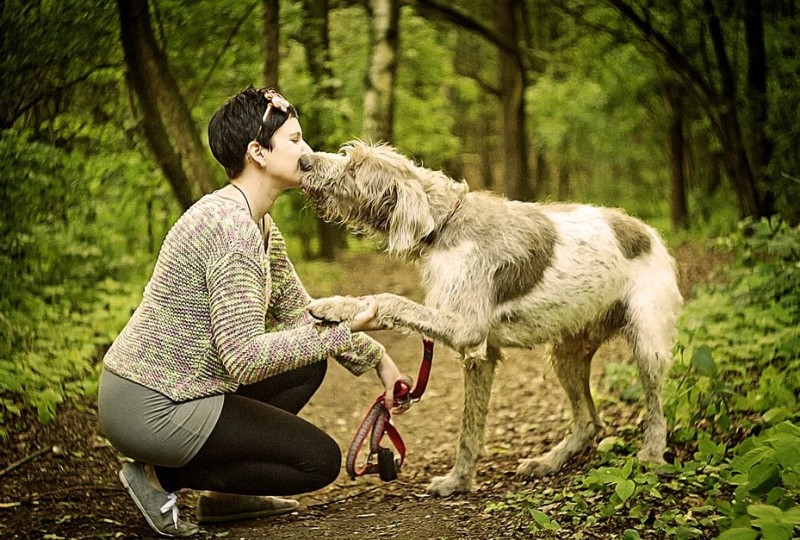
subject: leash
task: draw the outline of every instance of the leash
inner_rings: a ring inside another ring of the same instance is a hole
[[[391,414],[385,403],[385,391],[376,398],[362,421],[349,447],[346,458],[346,470],[351,479],[369,474],[378,474],[383,481],[395,480],[399,471],[405,460],[406,448],[402,438],[395,426],[390,422]],[[396,381],[394,389],[395,406],[408,400],[416,403],[426,390],[432,364],[434,341],[423,337],[424,351],[416,386],[412,391],[410,379],[406,378]],[[369,454],[363,465],[359,466],[356,463],[359,453],[369,437]],[[395,459],[393,451],[389,448],[380,446],[385,434],[399,453],[399,459]],[[377,455],[377,462],[371,461]]]

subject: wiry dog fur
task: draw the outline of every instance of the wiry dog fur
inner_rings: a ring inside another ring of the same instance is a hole
[[[436,339],[464,354],[465,403],[455,465],[446,476],[435,477],[427,490],[441,496],[471,488],[477,456],[482,449],[485,423],[494,370],[504,346],[528,348],[546,342],[553,369],[571,402],[573,417],[571,433],[545,455],[523,460],[517,471],[522,476],[539,476],[557,471],[568,459],[590,444],[600,427],[589,386],[590,362],[599,345],[616,333],[622,333],[633,349],[644,394],[646,409],[644,438],[640,460],[662,462],[666,444],[666,425],[662,408],[662,381],[671,361],[676,321],[682,302],[673,261],[656,231],[619,210],[572,204],[539,204],[510,201],[487,192],[469,192],[466,183],[453,180],[442,173],[418,166],[389,147],[355,141],[345,146],[340,154],[316,153],[301,158],[302,187],[326,218],[343,221],[353,228],[383,237],[390,252],[419,260],[426,296],[424,306],[394,294],[377,294],[379,317],[388,325],[404,326]],[[363,301],[350,296],[316,300],[309,308],[316,317],[345,321],[364,308]]]

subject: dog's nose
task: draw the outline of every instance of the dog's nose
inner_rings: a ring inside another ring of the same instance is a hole
[[[300,169],[305,172],[311,171],[312,167],[310,154],[305,154],[300,157],[299,162]]]

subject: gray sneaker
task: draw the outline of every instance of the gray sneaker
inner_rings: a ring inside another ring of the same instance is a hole
[[[280,515],[290,513],[296,510],[299,505],[297,500],[268,496],[258,496],[227,494],[219,494],[219,496],[210,496],[204,495],[199,498],[196,510],[196,517],[199,522],[220,522]]]
[[[194,524],[178,520],[177,498],[174,493],[168,493],[153,486],[148,479],[142,463],[125,463],[119,473],[120,479],[138,508],[154,531],[163,536],[176,537],[182,537],[194,535],[200,529]]]

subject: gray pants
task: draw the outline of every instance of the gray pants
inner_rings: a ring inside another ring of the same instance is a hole
[[[224,395],[220,395],[179,403],[158,392],[118,376],[104,369],[100,377],[98,403],[100,423],[104,434],[115,448],[128,457],[141,462],[166,467],[180,467],[189,462],[204,444],[217,422],[224,402]]]

